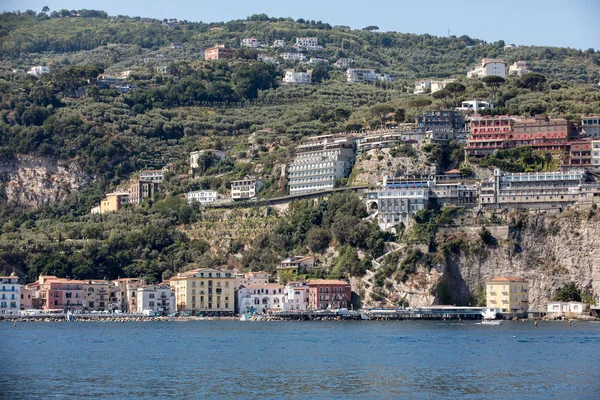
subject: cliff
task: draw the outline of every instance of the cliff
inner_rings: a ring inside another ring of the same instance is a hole
[[[66,161],[43,157],[24,155],[17,155],[7,160],[0,160],[0,198],[8,202],[31,208],[38,208],[43,205],[64,200],[71,192],[79,190],[87,184],[91,178],[81,170],[79,166],[73,161]]]

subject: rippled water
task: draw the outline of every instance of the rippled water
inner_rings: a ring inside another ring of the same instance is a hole
[[[33,398],[222,398],[322,398],[435,399],[441,398],[500,399],[600,399],[600,323],[579,323],[543,322],[536,328],[530,323],[509,322],[501,326],[484,326],[471,322],[271,322],[195,321],[191,322],[108,323],[21,323],[15,328],[10,323],[0,323],[0,398],[26,399]]]

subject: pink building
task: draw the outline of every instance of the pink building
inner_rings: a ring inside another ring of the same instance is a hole
[[[36,284],[29,285],[32,289],[38,293],[38,306],[46,312],[50,311],[83,310],[84,293],[83,286],[88,281],[78,280],[71,280],[62,278],[58,278],[54,276],[40,276]],[[36,304],[36,299],[32,298],[32,303]]]
[[[348,282],[340,280],[329,280],[319,279],[319,280],[308,281],[309,291],[309,309],[314,309],[321,310],[330,309],[347,308],[351,300],[351,287]]]

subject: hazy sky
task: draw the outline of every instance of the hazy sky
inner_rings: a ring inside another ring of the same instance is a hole
[[[453,36],[466,35],[491,42],[501,40],[521,45],[546,45],[586,49],[591,48],[600,49],[600,0],[535,0],[494,2],[429,0],[408,1],[396,0],[373,0],[369,1],[341,0],[177,0],[166,1],[138,0],[119,1],[113,0],[98,1],[82,0],[0,0],[0,8],[4,11],[32,9],[39,12],[46,4],[51,10],[68,9],[98,9],[106,11],[110,15],[126,15],[159,18],[173,18],[207,22],[225,21],[244,18],[250,15],[264,13],[270,16],[300,18],[323,21],[335,25],[347,25],[359,29],[369,25],[376,25],[383,31],[392,31],[414,33],[427,33],[440,36],[448,35],[448,28]]]

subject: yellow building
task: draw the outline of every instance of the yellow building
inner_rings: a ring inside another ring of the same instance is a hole
[[[100,214],[104,213],[117,211],[121,209],[122,205],[127,204],[129,196],[129,192],[116,192],[114,193],[108,193],[106,198],[101,201],[100,206]]]
[[[235,279],[232,271],[212,269],[213,268],[201,268],[184,272],[170,279],[171,286],[175,292],[177,310],[194,313],[200,312],[205,313],[234,314],[234,289]]]
[[[501,313],[516,313],[528,310],[528,282],[521,278],[501,276],[492,279],[486,282],[486,304],[488,308],[494,308],[499,309]]]

